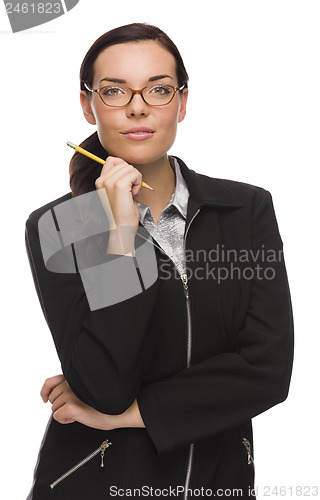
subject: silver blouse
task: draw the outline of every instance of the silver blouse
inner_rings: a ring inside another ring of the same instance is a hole
[[[184,263],[184,257],[183,240],[187,211],[189,192],[185,181],[181,173],[180,167],[177,160],[173,157],[169,157],[170,164],[175,173],[176,181],[176,185],[175,190],[159,218],[158,225],[154,221],[149,207],[137,201],[140,214],[140,222],[174,263],[178,269],[180,274],[185,272]]]

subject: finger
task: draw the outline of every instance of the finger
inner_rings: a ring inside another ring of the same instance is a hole
[[[56,398],[51,407],[51,411],[54,413],[58,410],[64,405],[66,404],[66,400],[63,397],[63,395],[59,396],[61,397]]]
[[[54,403],[56,399],[60,397],[62,394],[66,394],[68,391],[69,386],[68,385],[66,381],[63,381],[63,382],[55,387],[52,391],[49,396],[49,401],[52,403]]]
[[[124,160],[122,158],[118,157],[109,156],[106,160],[104,166],[103,164],[102,170],[109,170],[114,168],[120,165],[128,165],[128,163]]]
[[[122,177],[128,170],[137,170],[133,166],[123,161],[120,164],[108,166],[106,164],[99,176],[96,180],[95,183],[96,188],[99,189],[111,184],[115,185],[117,183],[118,179]]]
[[[65,381],[54,389],[51,394],[50,397],[50,402],[52,402],[52,411],[54,412],[64,405],[65,404],[69,404],[67,405],[73,404],[74,401],[78,401],[74,394],[69,387],[68,383]]]
[[[67,424],[75,422],[75,419],[71,417],[72,407],[69,405],[65,404],[60,408],[54,412],[53,417],[56,421],[62,424]]]
[[[40,394],[44,402],[46,402],[49,400],[49,396],[52,390],[58,385],[62,383],[65,379],[63,375],[57,375],[46,379],[41,389]]]
[[[103,178],[117,171],[125,166],[130,165],[122,159],[120,158],[112,157],[108,157],[105,163],[102,168],[101,172],[100,173],[100,178]]]
[[[141,173],[139,177],[138,175],[136,179],[133,183],[132,188],[132,195],[133,197],[137,196],[142,186],[142,176]]]
[[[108,177],[103,177],[98,184],[106,189],[111,188],[110,193],[113,195],[116,188],[127,191],[131,192],[135,191],[133,195],[136,195],[142,184],[142,174],[135,168],[131,165],[127,164],[115,171],[109,174]]]

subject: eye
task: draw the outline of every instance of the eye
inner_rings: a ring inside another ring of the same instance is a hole
[[[113,97],[121,95],[126,94],[126,91],[123,89],[119,87],[103,87],[100,91],[101,95],[107,97]]]
[[[149,91],[149,93],[162,96],[163,95],[167,95],[171,93],[172,93],[173,89],[171,86],[157,85],[158,86],[153,86]]]

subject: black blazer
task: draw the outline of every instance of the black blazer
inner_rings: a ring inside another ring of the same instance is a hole
[[[72,198],[70,193],[33,212],[26,222],[26,245],[36,289],[61,362],[63,372],[75,394],[86,403],[104,413],[115,414],[125,411],[136,398],[146,427],[98,431],[76,423],[63,426],[50,418],[35,472],[35,482],[28,500],[110,498],[116,488],[175,489],[178,498],[189,498],[184,489],[203,488],[213,492],[219,488],[242,488],[242,498],[255,498],[247,492],[254,484],[252,429],[251,418],[286,399],[290,381],[293,357],[293,323],[290,296],[280,237],[270,193],[261,188],[238,182],[213,178],[193,172],[178,158],[182,174],[190,192],[186,225],[187,285],[178,275],[173,264],[152,239],[158,272],[153,283],[140,292],[117,303],[91,310],[77,263],[74,271],[55,272],[46,268],[39,241],[38,221],[44,214]],[[133,256],[109,256],[102,265],[107,267],[112,260],[124,288],[139,265]],[[92,458],[50,490],[49,485],[99,446],[107,437],[113,444],[105,450],[104,469],[99,467],[99,458]],[[107,270],[102,282],[112,289],[113,285]]]

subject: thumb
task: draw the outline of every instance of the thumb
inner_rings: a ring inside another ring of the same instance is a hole
[[[55,413],[54,411],[53,417],[55,420],[61,424],[68,424],[73,423],[76,421],[68,416],[66,411],[67,409],[67,405],[63,405],[63,406],[59,408]]]
[[[138,183],[133,185],[132,190],[132,196],[137,196],[137,195],[139,192],[142,186],[142,183],[140,182]]]

